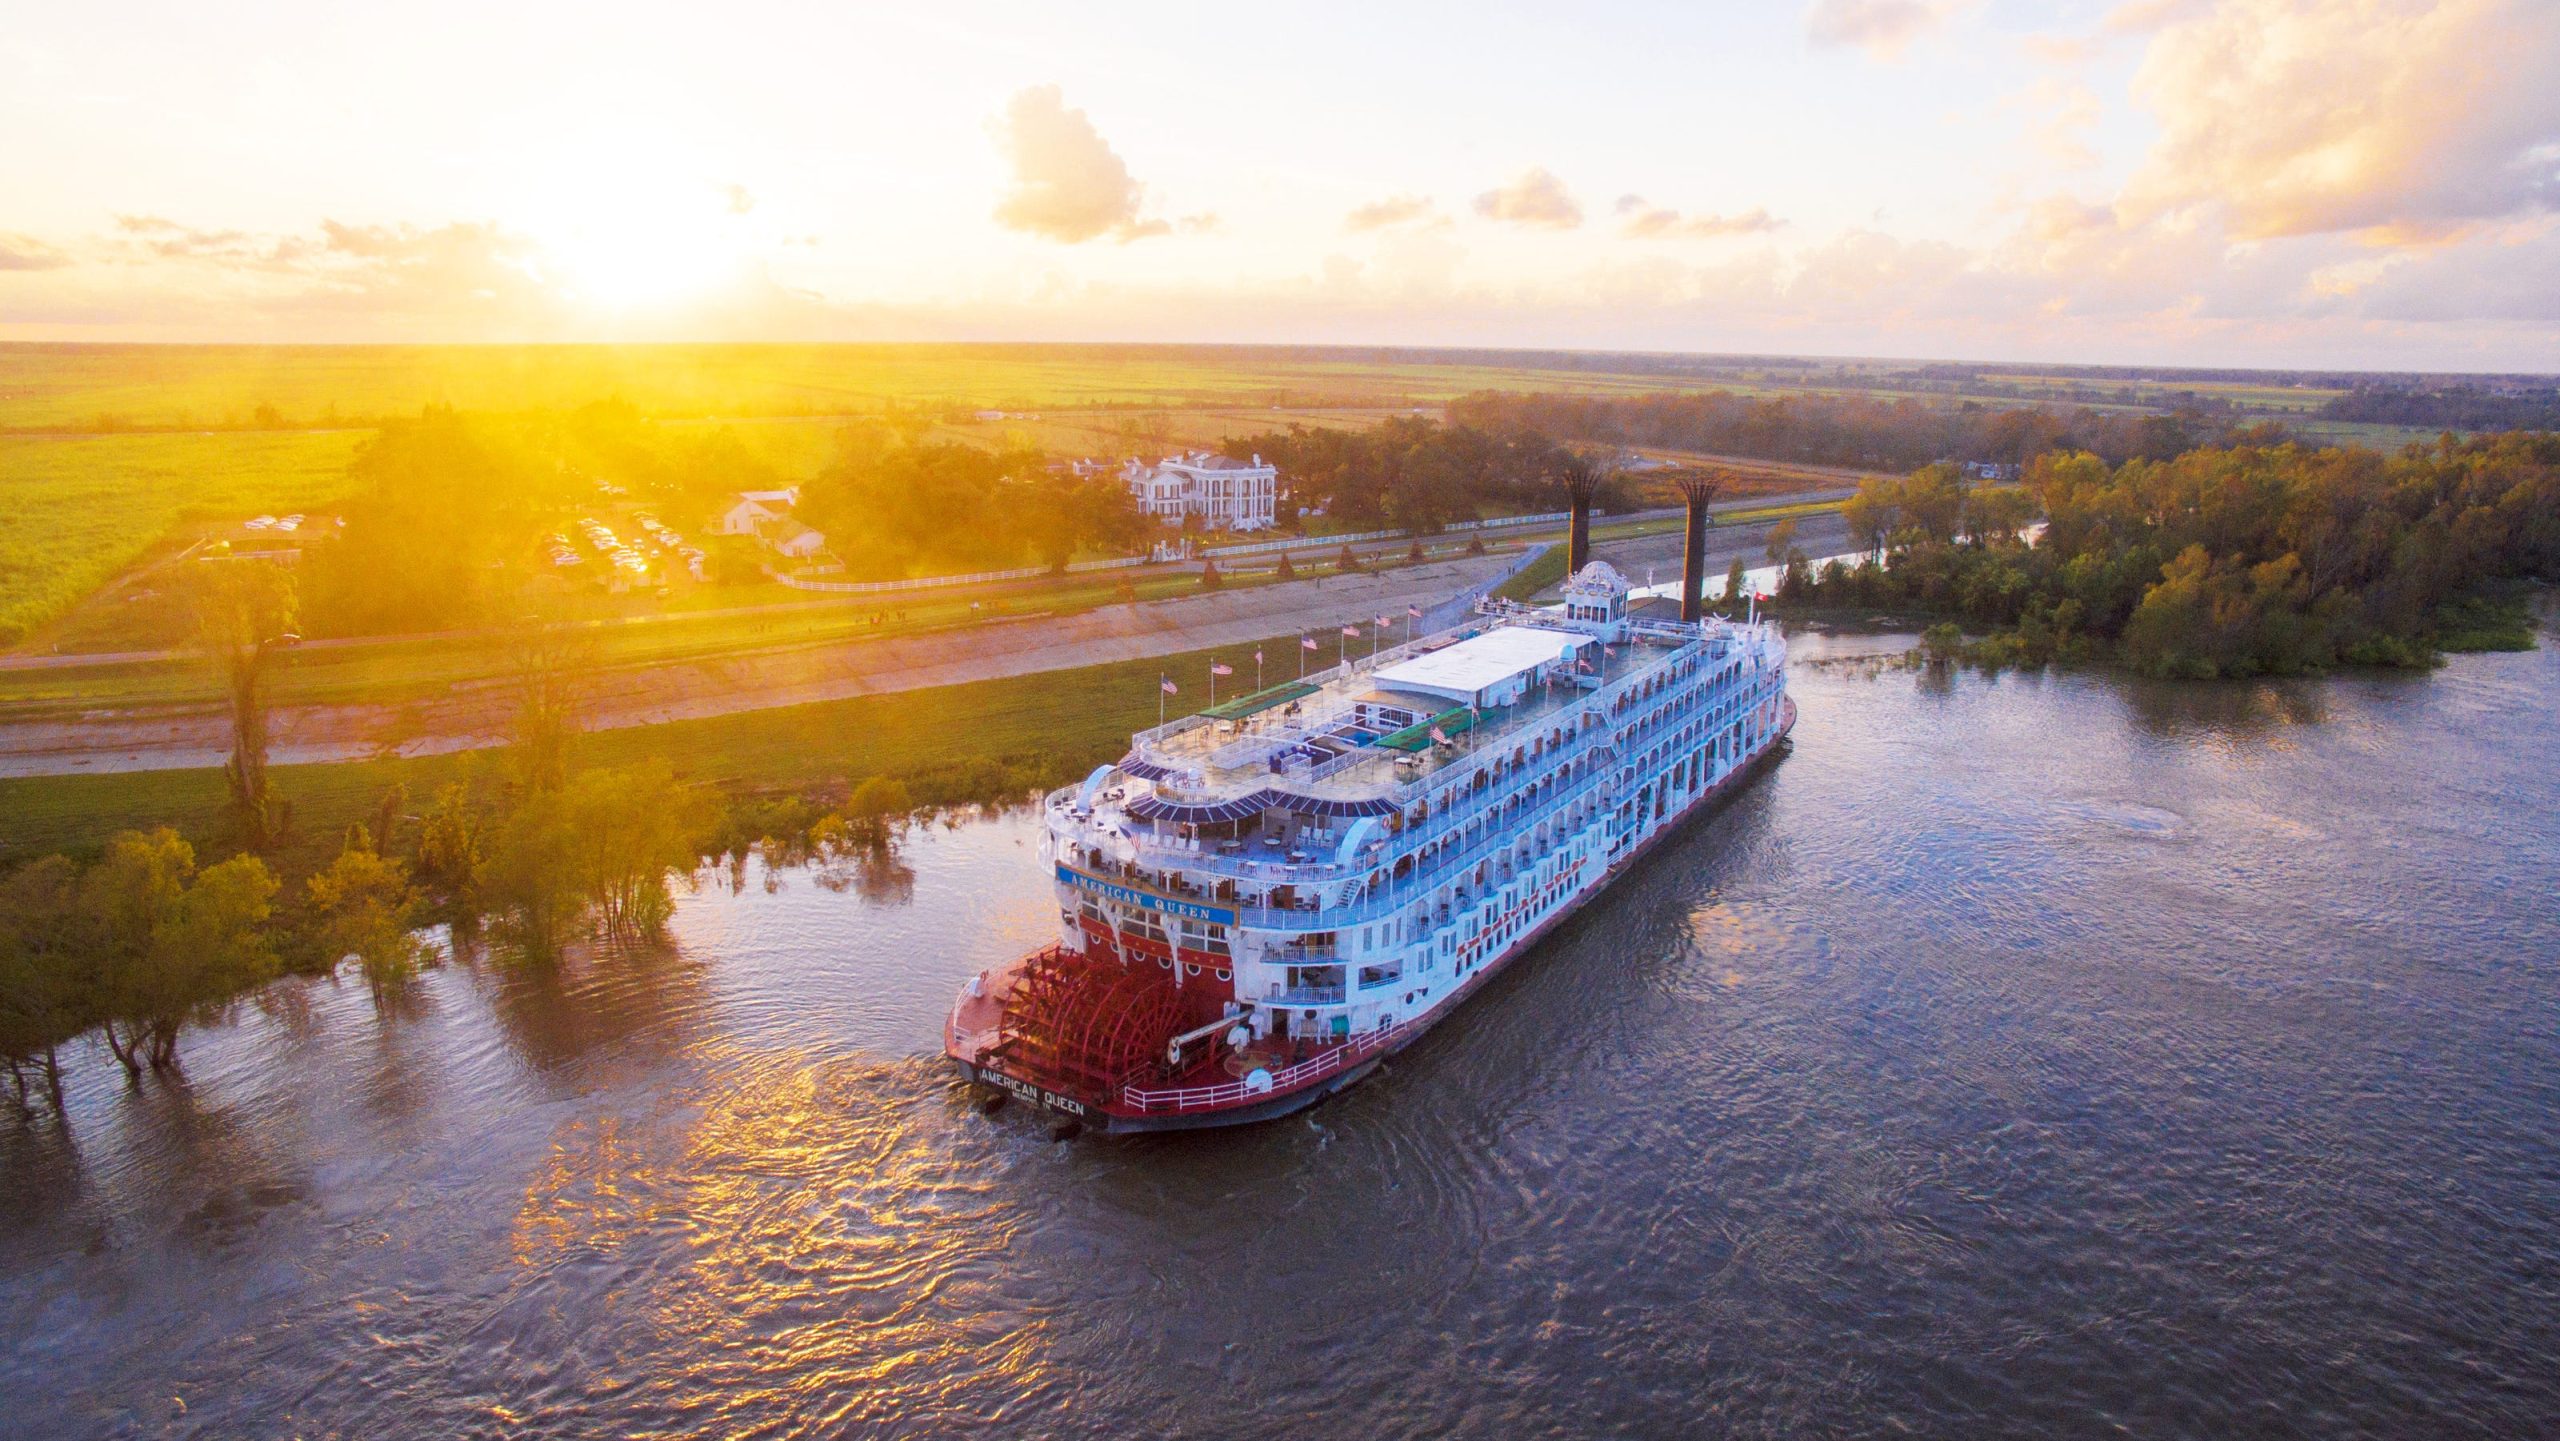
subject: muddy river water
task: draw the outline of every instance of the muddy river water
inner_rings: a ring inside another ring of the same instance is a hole
[[[1302,1117],[1230,1133],[1053,1144],[1019,1107],[982,1118],[935,1058],[940,1014],[964,976],[1039,939],[1050,908],[1022,816],[921,828],[889,867],[708,871],[682,903],[673,945],[531,976],[497,963],[446,966],[383,1016],[358,986],[296,981],[185,1044],[186,1084],[129,1089],[103,1057],[77,1053],[69,1125],[0,1123],[0,1431],[13,1436],[1344,1435],[2527,1436],[2560,1432],[2560,652],[2458,658],[2437,674],[2192,688],[2093,675],[1931,677],[1855,659],[1884,641],[1800,641],[1796,752],[1756,787],[1670,844],[1386,1072]]]

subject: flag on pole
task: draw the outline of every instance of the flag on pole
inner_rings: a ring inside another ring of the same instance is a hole
[[[1178,694],[1178,686],[1169,678],[1160,676],[1160,687],[1163,694],[1168,695]]]
[[[1301,645],[1303,650],[1312,651],[1319,649],[1318,644],[1311,634],[1302,636]]]
[[[1341,629],[1341,636],[1355,638],[1362,634],[1357,623],[1344,625]]]
[[[1254,653],[1254,658],[1257,666],[1263,665],[1264,655],[1262,649],[1258,647]]]
[[[1429,734],[1432,741],[1437,744],[1449,744],[1449,738],[1441,728],[1435,724],[1430,729]]]
[[[1211,669],[1212,676],[1229,676],[1234,673],[1233,668],[1223,663],[1213,662]]]
[[[1423,611],[1418,605],[1409,603],[1407,607],[1407,613],[1409,617],[1420,619],[1423,615]]]
[[[1376,627],[1382,629],[1387,627],[1391,624],[1390,620],[1387,616],[1381,615],[1376,617],[1374,623]]]

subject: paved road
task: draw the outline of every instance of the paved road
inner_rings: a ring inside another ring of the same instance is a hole
[[[1499,554],[1352,576],[1334,576],[915,635],[842,641],[708,661],[617,668],[601,674],[590,691],[590,726],[613,729],[1030,674],[1258,640],[1296,630],[1313,630],[1329,642],[1339,624],[1385,614],[1401,622],[1408,604],[1425,608],[1429,625],[1453,624],[1463,607],[1451,603],[1488,588],[1526,561],[1525,554]],[[461,684],[430,702],[403,707],[330,705],[279,708],[274,717],[273,762],[291,764],[439,753],[501,745],[513,704],[508,682],[499,679]],[[74,722],[0,724],[0,777],[214,767],[222,763],[228,738],[222,715],[209,709],[93,712]],[[1597,540],[1594,550],[1641,584],[1679,579],[1681,535]],[[1710,533],[1709,593],[1719,594],[1725,568],[1735,556],[1760,566],[1769,522],[1720,525]],[[1797,545],[1816,557],[1849,550],[1850,541],[1836,513],[1800,516]],[[1295,664],[1294,655],[1271,655],[1268,672],[1274,680]]]
[[[590,688],[590,724],[597,730],[644,725],[1035,673],[1232,644],[1241,680],[1252,675],[1249,643],[1296,630],[1316,630],[1330,658],[1340,624],[1387,615],[1402,625],[1408,604],[1434,611],[1457,597],[1495,585],[1527,559],[1527,554],[1497,554],[1368,574],[1334,576],[918,635],[858,640],[717,661],[609,670]],[[316,706],[279,708],[271,759],[280,764],[350,760],[392,752],[410,756],[499,745],[512,707],[507,681],[467,684],[420,707]],[[0,777],[218,767],[227,735],[220,714],[194,711],[144,715],[101,712],[70,723],[0,725]],[[1270,679],[1291,673],[1295,652],[1267,655]]]

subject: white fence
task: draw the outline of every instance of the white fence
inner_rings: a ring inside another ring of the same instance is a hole
[[[1406,538],[1408,532],[1392,529],[1341,535],[1310,536],[1231,544],[1208,548],[1202,553],[1212,558],[1273,553],[1282,551],[1303,552],[1350,544]],[[1443,533],[1463,533],[1570,520],[1569,511],[1514,516],[1454,523],[1445,527]]]

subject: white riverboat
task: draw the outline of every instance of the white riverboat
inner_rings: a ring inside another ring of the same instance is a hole
[[[1569,579],[1557,608],[1487,602],[1465,624],[1249,694],[1136,735],[1127,757],[1046,798],[1042,858],[1059,905],[1057,941],[970,981],[947,1021],[946,1051],[966,1075],[1106,1131],[1192,1128],[1281,1116],[1349,1084],[1462,1006],[1483,981],[1605,887],[1653,843],[1739,787],[1782,748],[1795,716],[1785,692],[1785,639],[1769,621],[1650,614],[1615,568],[1596,561]]]

